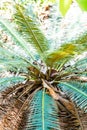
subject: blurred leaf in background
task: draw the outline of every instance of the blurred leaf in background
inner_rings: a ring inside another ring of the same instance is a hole
[[[87,0],[76,0],[78,4],[83,11],[87,11]]]
[[[72,0],[60,0],[59,5],[60,10],[63,16],[65,16],[65,15],[69,9],[72,2]]]

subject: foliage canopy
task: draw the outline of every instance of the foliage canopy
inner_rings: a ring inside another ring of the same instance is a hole
[[[69,130],[72,128],[76,130],[80,128],[83,129],[82,123],[79,116],[78,108],[82,109],[87,113],[87,58],[83,58],[72,65],[67,65],[71,59],[87,50],[87,32],[86,32],[71,42],[62,44],[59,48],[56,48],[52,51],[50,47],[50,43],[39,28],[37,23],[26,13],[26,9],[21,5],[15,3],[15,11],[14,20],[17,25],[15,28],[11,22],[4,19],[0,18],[0,26],[7,34],[11,36],[12,39],[17,46],[22,49],[22,51],[26,53],[26,55],[20,54],[19,52],[15,53],[10,46],[9,48],[5,43],[0,42],[0,72],[3,72],[5,70],[16,73],[19,72],[19,76],[9,77],[0,79],[0,91],[1,93],[0,110],[2,118],[1,123],[3,128],[5,129],[4,123],[6,119],[8,125],[9,123],[9,128],[18,130],[21,129],[32,130],[30,129],[37,130],[51,130],[49,129],[58,130],[62,130],[60,129]],[[16,83],[11,87],[8,85],[12,83]],[[12,111],[13,113],[14,120],[12,117]],[[39,57],[38,61],[37,55]],[[6,101],[8,103],[3,103]],[[4,111],[4,114],[1,112]],[[32,48],[32,52],[30,51]]]

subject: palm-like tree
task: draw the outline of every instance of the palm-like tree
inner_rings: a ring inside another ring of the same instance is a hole
[[[13,50],[2,43],[0,43],[0,62],[1,72],[6,69],[8,71],[15,72],[19,72],[20,77],[16,75],[12,77],[2,78],[0,80],[0,130],[57,130],[85,130],[80,113],[83,109],[86,115],[87,109],[87,79],[86,75],[87,71],[87,58],[82,59],[78,61],[72,65],[67,66],[67,63],[71,60],[76,56],[87,50],[87,34],[86,32],[81,36],[74,40],[69,43],[65,43],[58,48],[52,50],[50,47],[50,44],[46,38],[37,26],[36,22],[32,18],[26,14],[26,10],[23,6],[16,4],[15,7],[16,11],[15,15],[15,19],[18,26],[17,32],[12,25],[7,20],[0,19],[0,25],[3,30],[8,33],[17,45],[22,48],[23,52],[25,52],[27,56],[17,53],[13,52]],[[16,85],[10,85],[13,87],[9,87],[9,82],[10,84],[14,82]],[[30,49],[31,46],[33,48],[31,53]]]

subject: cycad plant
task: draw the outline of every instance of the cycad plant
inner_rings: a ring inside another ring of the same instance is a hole
[[[15,7],[15,20],[17,24],[16,30],[10,22],[0,18],[0,26],[7,34],[11,36],[12,40],[14,41],[12,47],[8,46],[4,43],[0,42],[0,72],[4,73],[4,70],[10,71],[10,74],[14,72],[14,76],[2,78],[0,80],[0,130],[87,130],[84,126],[84,118],[86,114],[87,110],[87,76],[86,78],[87,72],[87,58],[81,59],[72,65],[68,65],[69,61],[70,61],[76,56],[87,50],[87,32],[86,32],[76,39],[71,41],[70,43],[66,43],[62,44],[59,48],[52,49],[49,42],[40,30],[37,25],[38,25],[26,12],[25,8],[23,6],[16,4]],[[18,51],[14,52],[14,43],[19,47]],[[22,53],[18,52],[21,47]],[[81,117],[83,111],[84,117]],[[85,126],[87,123],[87,121],[85,121]],[[12,84],[15,83],[15,85]]]

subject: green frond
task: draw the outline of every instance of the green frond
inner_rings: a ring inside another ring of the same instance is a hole
[[[24,39],[28,41],[30,45],[34,47],[34,48],[38,53],[40,55],[44,57],[43,53],[48,50],[48,42],[44,35],[43,34],[37,26],[36,23],[36,21],[35,21],[25,13],[25,11],[24,7],[23,7],[20,5],[16,4],[15,7],[16,9],[15,18],[18,26],[23,35],[24,38],[26,38]]]
[[[14,58],[25,60],[27,62],[28,62],[25,57],[18,54],[14,51],[9,48],[11,47],[7,48],[7,46],[3,46],[1,47],[0,48],[0,58],[5,58],[9,59]]]
[[[86,57],[84,58],[78,59],[75,61],[74,61],[73,65],[66,66],[62,72],[65,76],[68,76],[73,74],[75,76],[85,76],[83,77],[87,76],[87,58]],[[63,76],[62,74],[61,76]],[[72,62],[72,61],[71,60],[71,62]],[[62,63],[61,62],[61,64],[62,64]],[[69,75],[66,75],[67,74]]]
[[[80,36],[76,39],[73,40],[69,43],[65,43],[62,45],[61,45],[59,49],[55,49],[55,50],[47,54],[49,55],[46,56],[46,60],[45,58],[47,64],[50,66],[51,66],[56,63],[58,63],[58,64],[64,61],[68,62],[66,61],[68,61],[76,55],[78,55],[87,50],[87,32],[86,32],[81,36]]]
[[[65,92],[69,94],[67,95],[70,95],[72,100],[76,102],[77,106],[84,109],[86,112],[87,110],[87,83],[84,83],[73,81],[69,82],[61,82],[60,85],[63,91],[65,91]]]
[[[19,59],[21,59],[28,63],[30,63],[28,59],[29,58],[26,58],[23,54],[22,56],[19,52],[18,54],[17,51],[13,50],[11,46],[10,48],[9,44],[8,46],[6,42],[6,44],[1,43],[0,50],[0,57],[3,58],[1,57],[10,58],[14,58],[12,57]],[[20,48],[19,47],[19,49],[20,49]]]
[[[30,52],[29,49],[29,48],[26,43],[24,39],[22,37],[14,28],[10,22],[4,19],[0,18],[0,26],[4,31],[10,35],[13,40],[14,40],[15,44],[19,45],[25,52],[25,53],[33,59],[33,57]],[[29,60],[29,62],[30,62],[30,61]]]
[[[37,92],[34,96],[30,105],[29,110],[30,112],[28,116],[28,120],[26,126],[26,130],[47,130],[51,129],[60,130],[58,118],[58,109],[55,102],[51,97],[47,95],[45,91],[40,90],[40,91]]]
[[[13,77],[0,78],[0,91],[2,91],[6,89],[8,87],[12,85],[16,84],[20,82],[23,82],[25,79],[25,77],[17,76]]]
[[[13,69],[18,70],[26,70],[28,66],[29,68],[30,64],[26,58],[15,53],[16,52],[12,52],[12,51],[7,49],[3,47],[0,47],[0,72],[4,70],[2,69],[7,70],[15,70]]]
[[[15,70],[26,70],[27,68],[28,66],[29,68],[29,64],[28,64],[22,60],[20,59],[3,59],[5,58],[1,59],[0,57],[0,68],[4,68],[4,70],[12,70],[10,71],[14,70],[15,67]]]
[[[66,67],[64,71],[65,71],[65,72],[70,74],[70,71],[72,75],[73,74],[76,76],[85,76],[83,77],[87,76],[87,58],[86,57],[84,58],[78,59],[77,62],[76,60],[74,64],[69,66],[70,67]]]
[[[76,68],[84,70],[85,69],[87,69],[87,58],[83,58],[79,60],[73,65],[76,67]]]
[[[46,58],[46,63],[50,66],[54,66],[52,65],[56,62],[60,63],[64,61],[65,59],[66,61],[72,57],[73,57],[73,55],[77,54],[75,52],[76,46],[72,44],[65,44],[63,45],[58,49],[52,52],[50,52]]]

